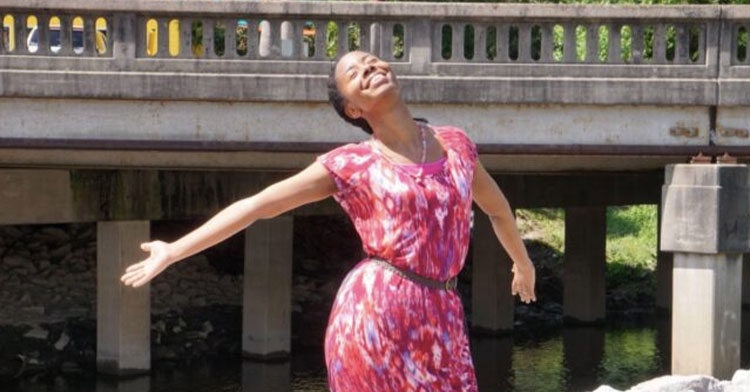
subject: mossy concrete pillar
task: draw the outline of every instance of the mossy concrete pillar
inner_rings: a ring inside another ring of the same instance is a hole
[[[590,324],[603,322],[605,315],[605,287],[606,251],[606,207],[602,206],[592,207],[570,207],[565,210],[565,249],[563,279],[563,306],[565,321],[570,324]]]
[[[489,218],[483,212],[476,212],[474,216],[472,273],[472,310],[471,319],[472,329],[478,332],[492,335],[499,334],[512,330],[514,321],[514,301],[511,291],[512,271],[512,261],[500,244],[495,234]]]
[[[254,223],[246,230],[243,308],[243,339],[242,344],[243,354],[247,357],[257,359],[275,359],[284,358],[289,355],[291,346],[291,302],[292,280],[292,246],[293,216],[281,216],[268,220],[261,220]]]
[[[135,288],[125,286],[120,280],[127,267],[142,260],[147,256],[140,248],[141,243],[149,241],[150,235],[150,221],[110,221],[97,223],[97,369],[103,373],[120,376],[147,373],[150,369],[150,284]]]
[[[667,166],[662,198],[661,250],[674,253],[672,327],[672,374],[707,374],[722,379],[729,379],[740,364],[740,347],[742,264],[743,253],[748,252],[750,244],[750,193],[748,167],[744,165],[681,164]]]

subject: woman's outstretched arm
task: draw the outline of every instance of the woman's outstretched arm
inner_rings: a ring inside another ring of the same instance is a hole
[[[173,243],[155,241],[142,244],[141,248],[151,254],[148,258],[127,268],[126,273],[120,278],[124,284],[138,287],[148,282],[170,265],[223,241],[259,219],[271,218],[302,205],[323,199],[333,194],[336,190],[336,186],[323,165],[316,161],[298,174],[270,186],[253,196],[235,202],[218,213],[204,224]]]
[[[495,182],[480,162],[477,162],[472,187],[475,202],[489,217],[494,231],[498,239],[513,261],[512,269],[514,276],[511,289],[513,295],[518,294],[523,302],[527,303],[536,300],[535,291],[535,270],[517,229],[516,222],[509,204],[507,200]]]

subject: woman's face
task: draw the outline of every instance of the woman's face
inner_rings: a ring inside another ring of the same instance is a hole
[[[367,52],[354,51],[347,54],[340,59],[335,70],[335,77],[338,89],[345,100],[345,110],[348,117],[357,118],[377,110],[379,107],[386,106],[399,99],[399,91],[395,76],[388,63]]]

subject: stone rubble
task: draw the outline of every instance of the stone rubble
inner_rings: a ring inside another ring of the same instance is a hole
[[[592,392],[750,392],[750,370],[739,369],[735,372],[731,380],[719,380],[713,377],[701,375],[683,376],[662,376],[636,385],[625,391],[621,391],[606,385],[600,387]]]

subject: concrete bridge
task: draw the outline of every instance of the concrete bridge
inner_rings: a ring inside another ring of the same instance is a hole
[[[413,113],[437,124],[455,124],[466,130],[478,144],[481,157],[515,207],[566,207],[566,237],[564,311],[570,323],[593,323],[604,319],[605,226],[607,205],[660,204],[665,165],[686,162],[694,155],[720,156],[727,153],[743,162],[750,154],[750,9],[741,6],[601,7],[551,5],[306,2],[271,2],[168,0],[67,0],[64,5],[48,0],[5,0],[0,7],[3,28],[0,50],[0,224],[98,222],[98,360],[100,371],[121,375],[149,370],[149,287],[135,290],[122,287],[117,280],[125,267],[141,257],[137,244],[148,239],[150,220],[204,217],[312,162],[316,154],[365,136],[342,122],[326,102],[325,83],[334,58],[354,48],[372,51],[392,63]],[[295,214],[341,214],[329,200],[250,227],[246,234],[243,350],[248,356],[266,358],[286,355],[290,351],[291,231]],[[473,328],[495,333],[512,329],[513,301],[509,294],[509,273],[487,220],[478,217],[474,231]],[[658,254],[659,307],[671,308],[672,260],[668,253]],[[706,371],[723,375],[727,369]]]

